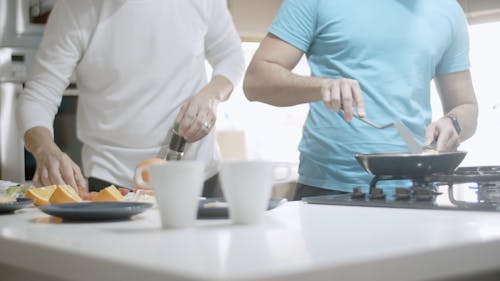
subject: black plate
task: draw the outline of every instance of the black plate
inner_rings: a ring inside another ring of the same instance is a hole
[[[25,198],[19,198],[15,199],[17,200],[16,202],[6,203],[1,203],[0,206],[0,214],[13,212],[16,210],[21,209],[28,206],[32,204],[34,200]]]
[[[40,210],[50,215],[59,217],[65,220],[86,221],[117,220],[127,219],[134,215],[141,213],[152,207],[152,204],[139,202],[84,202],[82,203],[70,203],[41,206]]]
[[[228,218],[228,209],[224,198],[209,198],[200,200],[199,204],[198,213],[198,218]],[[287,199],[283,198],[271,198],[267,210],[274,209],[282,204],[287,202]]]

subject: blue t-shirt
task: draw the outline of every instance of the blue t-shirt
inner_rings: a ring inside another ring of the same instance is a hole
[[[437,75],[451,73],[469,69],[469,46],[466,20],[462,10],[455,0],[424,1],[414,0],[285,0],[269,30],[274,35],[303,51],[307,56],[312,76],[334,78],[342,77],[358,80],[362,90],[368,118],[380,124],[396,121],[401,122],[409,128],[417,140],[423,143],[426,128],[431,121],[432,115],[430,101],[430,81]],[[364,171],[354,158],[356,153],[371,153],[404,152],[408,150],[394,127],[381,130],[373,128],[356,119],[349,123],[345,122],[342,115],[326,108],[322,102],[310,103],[310,108],[299,147],[300,154],[299,183],[330,189],[349,191],[355,186],[367,187],[373,176]],[[388,180],[379,185],[394,186]]]

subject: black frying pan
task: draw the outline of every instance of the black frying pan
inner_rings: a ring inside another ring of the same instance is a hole
[[[354,155],[361,166],[369,173],[378,176],[394,176],[415,177],[428,175],[436,173],[444,173],[449,174],[453,172],[463,160],[466,154],[464,151],[458,151],[454,152],[440,152],[436,154],[421,154],[399,153],[358,154]]]

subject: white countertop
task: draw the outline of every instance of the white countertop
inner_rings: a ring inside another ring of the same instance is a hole
[[[10,215],[0,215],[0,263],[68,280],[142,280],[332,280],[428,280],[453,277],[500,269],[500,213],[348,207],[325,205],[310,205],[300,202],[291,202],[267,212],[264,223],[256,226],[232,225],[229,220],[198,220],[196,227],[182,230],[161,230],[158,210],[150,210],[127,221],[92,223],[63,223],[59,218],[51,217],[34,208],[27,208]]]

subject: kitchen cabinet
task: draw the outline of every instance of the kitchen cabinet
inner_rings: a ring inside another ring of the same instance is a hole
[[[233,18],[233,20],[243,41],[261,41],[267,33],[267,30],[280,6],[283,0],[228,0],[228,6]]]
[[[23,209],[14,214],[0,216],[0,263],[1,281],[20,280],[19,276],[27,276],[43,280],[107,280],[111,281],[138,280],[144,281],[163,280],[251,280],[255,281],[264,280],[393,280],[406,281],[429,280],[499,280],[500,264],[500,216],[498,212],[470,212],[311,205],[301,202],[291,202],[267,212],[263,223],[259,225],[232,225],[229,220],[198,220],[196,226],[189,229],[161,230],[158,210],[153,209],[126,221],[91,223],[63,222],[59,219],[47,215],[34,208]]]
[[[233,19],[243,41],[260,41],[266,35],[267,30],[280,6],[283,0],[228,0],[228,6],[232,14]],[[470,24],[476,24],[495,21],[500,21],[500,1],[496,0],[458,0],[465,12]]]
[[[468,20],[470,24],[476,24],[483,23],[487,22],[500,21],[500,1],[496,0],[458,0],[465,12],[467,16]]]

